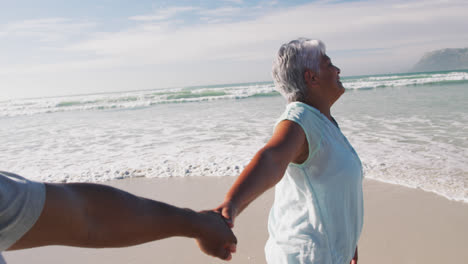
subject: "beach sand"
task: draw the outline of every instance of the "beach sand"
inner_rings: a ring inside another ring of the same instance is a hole
[[[468,204],[451,201],[431,193],[365,179],[364,185],[365,205],[365,217],[364,228],[359,244],[359,264],[410,263],[466,263],[468,256],[468,244],[465,240],[468,236]],[[199,251],[193,239],[179,238],[172,238],[127,248],[115,249],[89,249],[54,246],[25,250],[5,252],[4,256],[8,264],[33,263],[116,263],[191,263],[200,264],[225,262],[205,255]],[[105,183],[145,197],[155,199],[183,207],[188,207],[198,210],[209,209],[218,206],[235,177],[191,177],[184,178],[149,179],[143,178],[113,181]],[[265,263],[263,248],[267,238],[267,221],[269,209],[273,201],[274,193],[270,189],[252,204],[237,218],[234,230],[238,239],[238,250],[230,263]]]

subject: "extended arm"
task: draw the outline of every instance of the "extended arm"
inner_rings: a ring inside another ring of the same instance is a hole
[[[95,184],[75,183],[77,184],[46,184],[46,201],[41,215],[33,227],[9,249],[19,249],[50,245],[62,245],[99,248],[104,247],[120,247],[129,246],[174,236],[184,236],[198,239],[199,245],[205,253],[225,259],[230,257],[230,249],[236,242],[235,237],[221,218],[215,214],[195,212],[189,209],[183,209],[160,202],[138,197],[118,189],[107,186]]]
[[[258,151],[254,157],[237,179],[228,192],[223,203],[215,210],[222,214],[229,222],[231,227],[233,226],[234,218],[248,206],[248,204],[254,200],[264,192],[278,183],[284,175],[287,167],[290,162],[301,163],[306,159],[308,152],[307,141],[303,130],[298,124],[288,120],[286,120],[278,124],[272,137],[264,147]]]

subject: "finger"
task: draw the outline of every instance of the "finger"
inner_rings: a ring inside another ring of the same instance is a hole
[[[231,230],[234,226],[234,225],[233,221],[229,219],[225,219],[226,222],[230,229],[231,227]]]
[[[235,253],[237,249],[237,245],[235,244],[230,244],[229,247],[228,247],[231,253]]]
[[[224,208],[221,207],[217,207],[219,208],[215,208],[213,211],[217,213],[222,214],[222,209]]]
[[[221,259],[226,260],[231,260],[232,258],[231,252],[229,250],[222,248],[217,252],[217,255],[216,256]]]
[[[221,215],[226,219],[231,220],[232,215],[231,211],[228,207],[224,207],[223,209],[222,207]]]
[[[233,228],[233,225],[231,220],[227,219],[220,213],[219,216],[229,228]]]
[[[234,243],[228,243],[224,245],[224,248],[228,250],[230,251],[228,252],[235,253],[237,249],[237,245]]]
[[[221,215],[225,218],[226,222],[230,228],[233,228],[234,226],[234,219],[232,209],[228,208],[223,208]]]
[[[233,245],[237,246],[237,241],[238,243],[237,238],[233,233],[233,238],[231,242],[233,243],[231,244],[235,244]]]
[[[232,229],[234,226],[233,221],[230,219],[226,218],[222,215],[220,215],[221,217],[228,227]]]

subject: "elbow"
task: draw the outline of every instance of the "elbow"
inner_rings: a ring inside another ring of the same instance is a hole
[[[99,237],[99,229],[96,222],[95,218],[93,214],[92,204],[84,197],[78,193],[74,193],[76,194],[74,199],[75,203],[75,210],[72,218],[70,218],[68,226],[72,231],[72,240],[81,247],[95,247],[98,245]]]
[[[69,230],[69,240],[68,244],[71,246],[76,246],[90,248],[97,248],[102,247],[102,238],[105,231],[105,226],[100,225],[98,219],[93,201],[84,193],[86,192],[81,184],[68,184],[63,187],[68,190],[69,203],[73,208],[64,220],[65,229]]]

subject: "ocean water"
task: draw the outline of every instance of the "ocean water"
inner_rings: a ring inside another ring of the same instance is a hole
[[[13,100],[0,102],[0,169],[17,173],[36,180],[55,182],[101,182],[115,179],[141,177],[237,176],[247,164],[258,149],[264,145],[272,134],[273,125],[284,109],[285,101],[274,89],[272,82],[174,88],[170,89]],[[363,161],[365,177],[433,192],[453,200],[468,202],[468,71],[396,74],[346,77],[341,79],[347,90],[332,109],[332,113]]]

